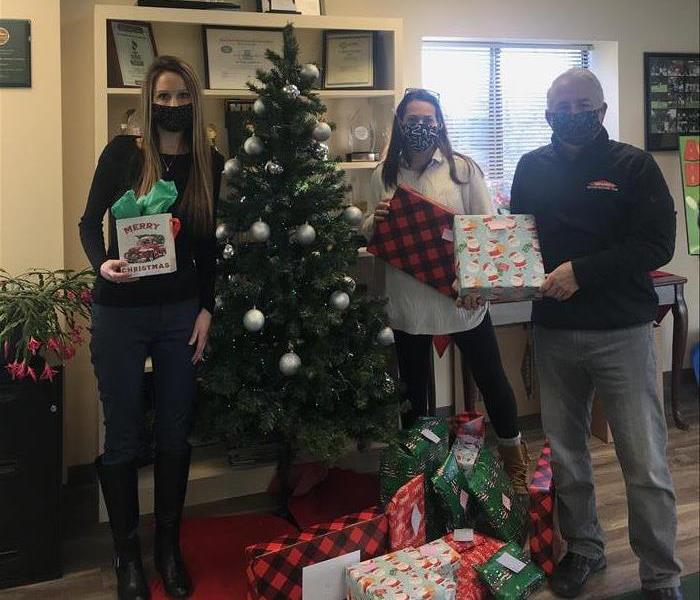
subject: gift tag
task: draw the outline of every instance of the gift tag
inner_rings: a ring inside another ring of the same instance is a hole
[[[506,552],[504,552],[497,560],[497,562],[511,571],[515,573],[521,572],[527,565],[523,562]]]
[[[411,525],[414,533],[414,537],[418,535],[422,518],[422,514],[418,508],[417,504],[414,504],[411,516]]]
[[[464,528],[462,529],[455,529],[453,533],[453,538],[455,542],[473,542],[474,538],[474,530],[470,528]]]
[[[430,430],[426,428],[421,430],[421,433],[425,438],[434,443],[440,443],[440,437]]]
[[[359,563],[361,559],[361,551],[358,550],[302,568],[302,600],[339,600],[345,597],[345,574],[346,568]]]
[[[452,230],[448,228],[444,228],[442,232],[442,239],[446,241],[453,242],[454,240],[454,235]]]
[[[461,506],[465,511],[467,506],[468,500],[468,494],[465,490],[461,490],[460,492],[460,496],[459,500]]]
[[[511,501],[509,497],[504,494],[502,494],[502,503],[508,512],[509,511],[511,510]]]

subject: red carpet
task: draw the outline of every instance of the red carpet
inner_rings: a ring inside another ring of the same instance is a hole
[[[187,519],[183,522],[181,533],[181,546],[195,586],[193,600],[244,600],[246,593],[245,558],[245,548],[251,544],[268,541],[280,535],[293,534],[298,531],[289,522],[276,516],[261,514],[247,514],[223,517]],[[167,600],[159,578],[151,582],[151,587],[153,600]]]

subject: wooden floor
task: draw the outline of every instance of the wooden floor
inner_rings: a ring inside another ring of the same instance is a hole
[[[94,523],[95,493],[93,489],[69,495],[66,503],[71,507],[65,523],[64,566],[66,574],[61,580],[0,591],[0,600],[106,600],[116,598],[115,581],[110,563],[111,549],[108,526]],[[627,512],[623,480],[613,447],[593,439],[591,446],[596,481],[599,515],[606,534],[608,568],[592,579],[583,599],[602,599],[639,588],[636,559],[629,546],[627,535]],[[670,426],[668,455],[678,500],[678,554],[684,564],[684,574],[700,572],[700,534],[699,471],[700,435],[698,424],[698,402],[696,389],[690,381],[684,391],[684,411],[692,425],[686,433]],[[257,506],[269,505],[269,499],[258,497],[245,500],[234,500],[188,508],[188,515],[216,515],[247,511]],[[542,433],[536,424],[529,422],[523,425],[524,434],[535,456],[542,443]],[[144,519],[143,540],[146,569],[152,572],[150,527],[149,519]],[[532,597],[540,600],[555,598],[546,588]]]

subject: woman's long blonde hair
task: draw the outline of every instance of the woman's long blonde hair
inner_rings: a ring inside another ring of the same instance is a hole
[[[185,189],[180,198],[180,209],[191,225],[191,230],[199,234],[205,234],[212,227],[213,217],[211,151],[206,135],[203,113],[201,87],[195,72],[189,64],[177,57],[164,55],[157,58],[150,66],[143,84],[141,98],[143,121],[143,137],[141,147],[144,159],[141,174],[136,189],[138,195],[145,195],[162,176],[162,168],[159,147],[159,137],[158,130],[152,118],[152,106],[156,83],[163,72],[172,72],[181,76],[191,97],[193,110],[193,129],[183,131],[183,139],[189,143],[192,156],[192,165]]]

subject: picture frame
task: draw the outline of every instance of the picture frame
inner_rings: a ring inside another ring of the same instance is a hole
[[[303,15],[307,15],[318,16],[325,15],[325,4],[324,0],[295,0],[297,10]]]
[[[151,24],[147,22],[107,20],[107,71],[109,87],[140,87],[149,67],[157,55],[157,50]]]
[[[326,30],[323,34],[323,88],[328,89],[375,89],[375,65],[376,31],[367,31]]]
[[[31,21],[16,19],[0,19],[0,88],[32,88],[31,45]]]
[[[696,135],[700,133],[700,54],[693,53],[644,52],[645,147],[646,151],[678,151],[679,135]]]
[[[686,227],[688,255],[700,255],[700,135],[679,135],[679,153],[681,172],[683,199]]]
[[[257,0],[258,12],[267,13],[297,14],[301,14],[297,7],[297,0]]]
[[[205,74],[206,88],[211,89],[236,90],[248,90],[247,82],[255,80],[257,69],[267,70],[272,66],[265,56],[268,47],[282,56],[284,51],[283,30],[275,28],[247,28],[213,25],[204,25],[202,29],[205,61]]]

